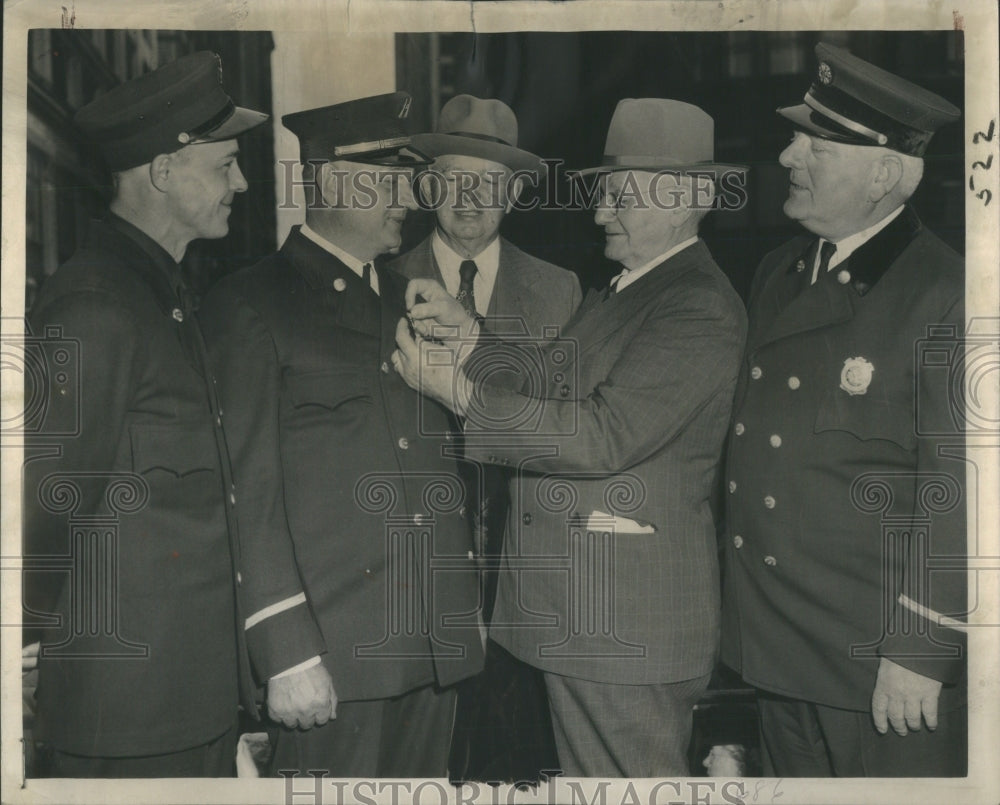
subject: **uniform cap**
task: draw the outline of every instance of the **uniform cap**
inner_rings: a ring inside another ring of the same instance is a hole
[[[111,170],[117,172],[148,163],[159,154],[172,153],[189,144],[213,142],[231,139],[265,122],[270,116],[264,113],[236,106],[224,89],[222,82],[221,59],[214,52],[202,51],[184,57],[115,87],[80,109],[75,116],[76,123],[97,145]]]
[[[301,162],[342,160],[377,165],[426,165],[431,161],[411,147],[410,116],[411,99],[408,93],[400,91],[381,95],[366,97],[338,104],[287,114],[282,117],[282,124],[298,137]]]
[[[960,110],[942,97],[865,61],[846,50],[820,42],[815,49],[819,64],[816,78],[800,105],[780,108],[776,111],[801,129],[835,141],[851,144],[883,146],[913,156],[922,157],[934,133],[942,126],[959,118]]]

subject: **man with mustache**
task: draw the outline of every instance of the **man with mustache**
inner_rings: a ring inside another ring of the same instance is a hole
[[[268,712],[279,725],[273,770],[320,771],[339,777],[444,777],[455,706],[454,683],[482,668],[476,571],[455,460],[447,456],[448,413],[411,391],[390,368],[396,323],[404,312],[405,279],[381,266],[377,258],[400,249],[402,221],[414,204],[410,188],[413,168],[428,162],[408,147],[410,96],[397,92],[286,115],[281,122],[298,137],[307,201],[305,225],[294,228],[277,254],[220,282],[205,300],[206,333],[218,378],[236,477],[246,508],[240,519],[246,638],[258,680],[267,686]]]
[[[949,101],[824,42],[816,47],[819,71],[802,104],[777,110],[795,129],[778,161],[789,170],[790,189],[783,211],[808,231],[765,257],[754,279],[749,302],[750,327],[729,440],[726,495],[728,503],[722,659],[758,689],[766,774],[776,776],[962,776],[965,768],[965,469],[950,394],[949,370],[965,328],[963,260],[923,225],[907,202],[922,178],[924,152],[934,132],[961,114]],[[937,362],[915,361],[916,347],[927,339]],[[931,556],[950,571],[928,569]]]
[[[111,174],[114,191],[108,216],[94,223],[76,254],[47,280],[31,313],[31,330],[41,338],[56,332],[79,361],[55,359],[49,368],[46,419],[28,452],[50,454],[29,459],[25,472],[25,562],[72,555],[73,574],[26,573],[26,604],[37,613],[59,613],[61,624],[45,632],[40,655],[36,736],[52,747],[50,775],[64,777],[188,777],[233,775],[240,694],[246,709],[254,706],[234,588],[238,560],[229,462],[198,320],[179,263],[193,239],[225,237],[234,196],[248,188],[238,163],[237,136],[267,121],[268,115],[235,106],[222,85],[220,57],[203,50],[107,91],[78,112],[75,123],[95,142]]]

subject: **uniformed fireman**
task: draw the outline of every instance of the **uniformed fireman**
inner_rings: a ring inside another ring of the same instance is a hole
[[[940,776],[965,774],[965,469],[948,386],[960,367],[951,365],[964,325],[963,259],[923,226],[908,201],[921,179],[924,152],[934,132],[961,114],[949,101],[837,48],[819,43],[817,76],[801,104],[777,110],[795,129],[779,161],[790,173],[784,212],[807,231],[765,257],[755,276],[749,302],[750,330],[729,434],[722,659],[758,689],[766,773],[778,776]],[[933,364],[914,359],[923,341],[947,357]]]

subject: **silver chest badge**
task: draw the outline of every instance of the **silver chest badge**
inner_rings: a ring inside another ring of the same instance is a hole
[[[840,388],[853,396],[862,395],[866,393],[873,377],[874,369],[873,364],[863,357],[858,356],[846,359],[841,372],[840,381]]]

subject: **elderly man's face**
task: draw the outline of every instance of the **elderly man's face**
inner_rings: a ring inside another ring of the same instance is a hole
[[[244,192],[248,186],[237,162],[239,149],[235,139],[217,142],[188,145],[171,155],[170,166],[170,179],[165,201],[173,228],[185,242],[200,238],[212,239],[224,237],[228,233],[231,205],[236,193]]]
[[[779,155],[779,163],[790,170],[789,195],[783,206],[785,214],[819,236],[835,241],[864,229],[872,206],[869,195],[876,169],[877,148],[839,143],[796,131],[791,142]]]
[[[445,155],[435,161],[434,168],[444,179],[442,190],[447,194],[447,198],[441,200],[437,210],[437,221],[446,241],[459,253],[474,257],[496,237],[501,223],[510,206],[513,188],[509,186],[512,171],[502,164],[481,158],[459,155]]]
[[[362,251],[366,254],[355,254],[362,259],[371,259],[383,253],[398,251],[402,241],[402,226],[408,210],[415,208],[411,187],[412,173],[410,169],[371,165],[344,161],[331,163],[337,188],[338,213],[344,229],[350,232],[354,252]]]
[[[673,213],[680,206],[685,205],[685,180],[668,174],[664,175],[641,171],[620,171],[602,177],[599,197],[600,201],[595,216],[595,223],[604,227],[606,239],[604,255],[630,269],[640,268],[675,245],[677,232],[673,223]]]

